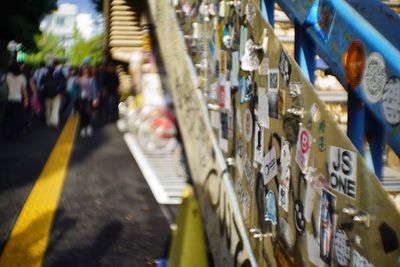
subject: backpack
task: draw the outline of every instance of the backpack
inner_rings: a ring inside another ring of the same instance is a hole
[[[6,75],[4,75],[1,77],[0,84],[0,101],[3,102],[7,102],[8,98],[9,90],[8,85],[6,79]]]
[[[66,83],[65,78],[61,72],[58,72],[53,74],[53,69],[49,69],[46,75],[42,79],[42,86],[41,86],[43,94],[46,97],[52,98],[59,94],[64,92],[65,91]]]

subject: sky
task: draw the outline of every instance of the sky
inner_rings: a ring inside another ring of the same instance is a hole
[[[96,15],[96,11],[93,5],[90,0],[59,0],[58,3],[59,4],[65,3],[69,3],[77,5],[79,9],[79,12],[92,14],[92,16],[94,16]]]

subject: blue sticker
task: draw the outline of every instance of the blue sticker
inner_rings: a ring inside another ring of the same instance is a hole
[[[253,92],[253,85],[250,77],[248,78],[241,77],[239,82],[240,98],[240,104],[242,104],[251,100]]]
[[[275,225],[277,224],[276,207],[276,201],[274,193],[271,190],[267,193],[266,198],[266,208],[265,215],[264,217],[265,221],[270,221]]]

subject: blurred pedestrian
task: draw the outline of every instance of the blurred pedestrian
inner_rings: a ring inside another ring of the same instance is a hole
[[[93,128],[91,124],[92,110],[92,106],[97,100],[97,90],[95,80],[93,76],[92,71],[90,65],[84,64],[81,68],[80,74],[76,82],[80,89],[79,100],[80,124],[80,137],[93,136]]]
[[[25,109],[25,122],[24,129],[28,131],[32,128],[33,114],[34,112],[32,108],[34,107],[34,102],[32,101],[36,95],[37,94],[36,87],[34,80],[33,80],[31,71],[29,67],[29,66],[24,63],[22,63],[20,67],[21,71],[24,76],[26,80],[26,88],[29,100],[29,104]]]
[[[27,85],[26,79],[22,73],[19,66],[17,62],[12,62],[10,65],[6,75],[6,82],[8,86],[9,91],[8,96],[8,101],[6,109],[5,118],[5,131],[6,137],[11,139],[20,136],[24,121],[23,113],[24,115],[24,107],[27,107],[29,103],[28,92],[27,94],[26,83]]]
[[[117,74],[113,63],[109,62],[106,67],[102,79],[101,100],[101,104],[106,115],[106,119],[110,121],[114,121],[118,119],[118,115],[119,93],[119,79]]]

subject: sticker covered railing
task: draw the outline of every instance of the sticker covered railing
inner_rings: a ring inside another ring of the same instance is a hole
[[[374,174],[370,172],[362,157],[349,139],[339,128],[294,60],[290,57],[268,23],[261,14],[258,3],[251,1],[172,1],[147,0],[166,71],[193,180],[202,209],[202,215],[215,266],[397,266],[399,258],[400,215]]]

